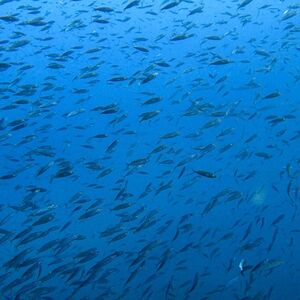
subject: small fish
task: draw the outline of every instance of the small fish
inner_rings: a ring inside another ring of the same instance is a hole
[[[150,51],[146,48],[141,46],[134,46],[135,49],[139,51],[147,53],[148,52]]]
[[[208,64],[211,65],[225,65],[231,63],[232,63],[232,61],[228,59],[220,59],[213,61],[210,63]]]
[[[100,6],[102,7],[98,7],[94,8],[95,11],[106,12],[110,12],[114,11],[114,9],[110,7],[106,6]]]
[[[200,176],[209,178],[213,179],[217,178],[217,175],[214,173],[208,171],[202,170],[194,170],[194,171],[197,175],[201,175]]]
[[[158,74],[158,72],[154,72],[154,73],[147,75],[141,82],[141,84],[144,84],[149,82],[156,78]]]
[[[246,0],[242,1],[239,5],[238,8],[242,8],[245,7],[253,1],[254,0]]]
[[[160,110],[156,110],[154,111],[142,113],[139,117],[140,117],[140,122],[152,119],[153,118],[159,114],[160,112]]]
[[[12,66],[10,65],[12,64],[2,62],[0,62],[0,72],[5,71]]]
[[[173,37],[171,37],[170,41],[179,41],[184,40],[190,38],[194,36],[193,34],[178,34],[174,35]]]
[[[107,81],[112,82],[117,82],[126,81],[128,78],[124,76],[119,76],[111,78]]]
[[[54,221],[54,215],[52,214],[47,214],[41,217],[31,225],[34,226],[43,225],[52,221],[53,219]]]
[[[282,95],[281,94],[281,93],[277,91],[273,92],[263,97],[263,99],[271,99],[276,98]]]
[[[127,3],[129,4],[125,6],[124,10],[126,10],[136,6],[139,5],[140,1],[141,0],[135,0],[133,1],[129,3]]]
[[[180,1],[174,1],[172,2],[171,2],[165,5],[160,9],[162,10],[167,10],[175,7],[180,4]]]
[[[189,16],[199,13],[202,13],[203,11],[203,6],[200,6],[190,11],[188,15]]]
[[[290,9],[286,10],[283,14],[282,19],[281,17],[281,21],[284,21],[289,19],[295,16],[296,16],[297,12],[294,10],[288,10]]]
[[[11,179],[16,177],[18,175],[15,173],[10,173],[12,174],[8,174],[0,176],[0,180],[6,180]]]

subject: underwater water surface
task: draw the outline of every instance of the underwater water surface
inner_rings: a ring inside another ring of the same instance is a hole
[[[119,299],[262,300],[300,299],[300,126],[300,2],[292,0],[168,0],[107,0],[0,0],[0,300],[115,300]]]

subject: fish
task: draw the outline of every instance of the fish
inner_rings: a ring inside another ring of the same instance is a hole
[[[135,49],[141,52],[145,52],[146,53],[150,51],[146,48],[142,46],[134,46]]]
[[[141,81],[141,84],[145,84],[151,81],[157,77],[159,73],[158,72],[154,72],[154,73],[149,74],[144,77]]]
[[[242,8],[245,7],[250,4],[253,0],[244,0],[239,4],[238,8]]]
[[[173,35],[170,39],[170,41],[179,41],[188,39],[194,36],[193,34],[177,34]]]
[[[124,10],[126,10],[139,5],[140,1],[139,0],[136,0],[132,1],[125,6]]]
[[[199,6],[199,7],[193,9],[188,13],[188,17],[189,16],[196,14],[204,12],[203,11],[203,6]]]
[[[175,7],[180,4],[180,1],[174,1],[170,2],[166,4],[163,6],[162,6],[161,10],[168,10]]]
[[[108,13],[112,12],[115,10],[111,7],[105,6],[100,6],[93,9],[96,11],[98,11]]]
[[[229,59],[219,59],[214,61],[213,61],[208,64],[211,65],[225,65],[233,62]]]
[[[160,112],[160,110],[156,110],[154,111],[146,112],[142,113],[139,117],[140,117],[140,122],[152,119],[153,118],[159,114]]]
[[[213,179],[217,178],[217,175],[215,173],[203,170],[194,170],[194,174],[195,173],[200,176],[209,178]]]
[[[297,12],[295,10],[291,10],[287,9],[289,10],[285,10],[282,16],[281,21],[285,21],[295,16],[296,16]]]

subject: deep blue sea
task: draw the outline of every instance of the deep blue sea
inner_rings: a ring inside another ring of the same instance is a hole
[[[300,2],[296,0],[110,0],[0,0],[0,287],[0,300],[232,300],[300,300],[300,295],[300,60]]]

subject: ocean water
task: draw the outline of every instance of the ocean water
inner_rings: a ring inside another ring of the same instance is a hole
[[[135,0],[131,1],[65,0],[0,0],[0,283],[0,300],[12,300],[187,299],[300,300],[300,154],[299,101],[300,79],[300,3],[293,0],[198,0]]]

